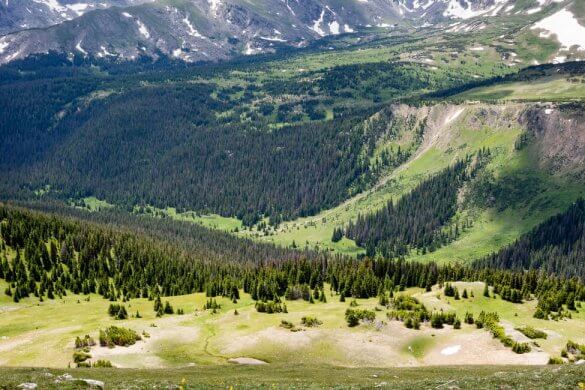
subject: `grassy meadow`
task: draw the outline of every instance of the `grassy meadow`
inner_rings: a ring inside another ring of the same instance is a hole
[[[425,323],[420,330],[407,329],[402,322],[387,319],[387,309],[378,305],[378,299],[356,299],[358,309],[374,310],[377,321],[349,328],[344,317],[345,310],[350,307],[350,297],[344,303],[326,287],[327,302],[286,301],[288,313],[267,314],[257,312],[249,295],[242,292],[240,300],[235,304],[226,298],[215,298],[221,306],[216,313],[202,308],[207,300],[204,293],[164,298],[177,310],[182,308],[185,314],[166,315],[157,319],[153,310],[153,302],[146,299],[133,299],[125,303],[130,317],[125,320],[116,320],[108,316],[107,311],[110,302],[97,295],[70,295],[40,303],[37,298],[27,298],[16,304],[3,294],[0,298],[0,365],[62,368],[73,367],[74,340],[87,334],[97,340],[99,330],[112,325],[130,328],[142,335],[142,340],[129,347],[91,347],[91,361],[106,359],[118,368],[174,368],[232,364],[242,358],[245,362],[297,366],[388,367],[443,366],[465,364],[514,364],[521,365],[546,364],[549,356],[558,356],[568,340],[585,344],[585,311],[574,312],[571,320],[549,321],[531,318],[536,306],[535,300],[516,305],[498,298],[487,298],[482,295],[483,283],[458,283],[454,285],[474,296],[456,301],[443,295],[442,290],[436,285],[430,293],[414,287],[398,294],[410,295],[418,299],[430,310],[454,311],[461,320],[467,311],[477,316],[482,311],[497,311],[510,336],[517,337],[514,327],[527,324],[550,334],[548,340],[540,340],[531,353],[519,355],[505,347],[485,330],[465,323],[460,331],[446,325],[443,329],[434,329]],[[315,328],[301,325],[302,317],[315,317],[323,323]],[[280,326],[283,319],[293,324],[293,330]],[[456,353],[445,352],[456,346]],[[134,318],[138,311],[141,318]],[[7,286],[2,282],[0,288]]]

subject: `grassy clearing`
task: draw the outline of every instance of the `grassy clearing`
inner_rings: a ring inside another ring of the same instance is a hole
[[[454,96],[455,99],[468,100],[492,101],[496,100],[501,101],[581,101],[585,98],[585,77],[581,76],[568,79],[564,77],[559,77],[553,76],[530,82],[516,82],[506,83],[483,87],[475,88]]]
[[[64,368],[71,364],[75,337],[88,334],[97,340],[99,330],[114,325],[132,329],[141,334],[145,331],[149,336],[129,347],[93,347],[91,360],[106,359],[121,368],[172,368],[228,364],[230,359],[243,357],[261,360],[270,364],[364,367],[418,366],[460,364],[534,364],[531,355],[517,355],[494,340],[484,331],[464,323],[462,330],[453,330],[450,326],[436,331],[426,324],[419,330],[408,329],[400,322],[387,320],[385,309],[376,310],[377,299],[358,299],[358,308],[374,310],[377,323],[348,328],[344,316],[350,300],[339,302],[339,296],[331,295],[326,285],[327,303],[310,303],[303,301],[287,301],[288,313],[273,314],[257,313],[249,295],[242,293],[240,302],[234,304],[227,298],[216,298],[221,307],[216,314],[202,309],[207,299],[203,293],[166,298],[176,310],[182,308],[185,315],[167,315],[156,319],[152,300],[134,299],[125,304],[130,315],[140,312],[141,318],[114,320],[106,314],[110,302],[96,295],[89,297],[68,295],[60,299],[40,303],[34,298],[23,299],[19,304],[12,303],[4,294],[0,298],[0,365]],[[437,287],[429,294],[415,287],[404,292],[422,300],[429,310],[456,311],[461,319],[468,310],[477,316],[481,310],[498,312],[503,322],[511,328],[528,325],[549,332],[548,339],[538,341],[545,356],[537,361],[544,365],[549,356],[558,356],[567,339],[585,344],[585,310],[573,314],[573,319],[560,321],[537,320],[532,318],[536,301],[517,304],[482,296],[483,283],[454,283],[461,291],[465,288],[476,297],[458,301],[444,297]],[[312,328],[302,327],[301,318],[305,316],[317,317],[323,324]],[[453,356],[443,356],[442,349],[453,345],[463,345],[461,352]],[[293,332],[280,326],[282,319],[292,323],[301,331]],[[478,356],[474,351],[479,348],[485,352]],[[490,360],[491,353],[498,357],[498,361]],[[0,281],[0,290],[4,290],[6,283]]]

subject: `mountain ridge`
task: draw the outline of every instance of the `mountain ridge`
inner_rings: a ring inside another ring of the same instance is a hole
[[[156,57],[162,54],[189,62],[215,60],[275,51],[280,47],[303,47],[313,41],[327,36],[349,33],[368,28],[390,29],[397,25],[422,27],[437,26],[458,31],[457,25],[479,18],[508,17],[537,14],[572,2],[559,0],[537,0],[519,5],[509,0],[429,0],[425,2],[414,0],[358,0],[347,2],[336,0],[257,0],[251,1],[231,0],[113,0],[102,2],[75,3],[63,0],[27,0],[21,3],[7,2],[0,4],[0,63],[6,63],[32,54],[53,51],[93,56],[115,60],[133,60],[142,56]]]

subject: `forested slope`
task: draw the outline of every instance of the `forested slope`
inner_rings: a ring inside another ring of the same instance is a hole
[[[490,256],[475,263],[475,267],[513,269],[517,270],[534,269],[546,271],[547,273],[560,275],[568,277],[575,276],[585,279],[585,203],[584,199],[580,199],[566,211],[549,219],[518,240],[513,244]]]
[[[408,262],[382,259],[358,260],[325,256],[309,258],[291,253],[278,259],[267,252],[268,258],[253,258],[246,261],[219,261],[203,253],[185,251],[179,246],[131,232],[53,215],[24,210],[3,204],[0,208],[0,278],[10,283],[5,292],[16,302],[33,295],[40,299],[53,299],[71,292],[82,294],[97,293],[112,300],[185,294],[204,291],[210,296],[222,295],[237,299],[233,294],[233,289],[242,289],[256,300],[279,300],[288,289],[306,285],[313,289],[323,289],[323,283],[329,283],[332,289],[342,295],[363,298],[374,297],[387,290],[416,286],[427,288],[442,281],[457,280],[483,280],[499,289],[512,288],[562,304],[566,303],[569,295],[574,300],[585,300],[585,288],[579,281],[552,277],[535,271],[524,272],[484,269],[475,270],[458,265],[437,266],[433,263]],[[236,251],[247,242],[237,242],[233,247],[223,249]],[[206,241],[198,243],[205,248]]]

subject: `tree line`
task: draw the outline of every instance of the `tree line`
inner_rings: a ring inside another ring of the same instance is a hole
[[[585,301],[585,288],[579,280],[550,276],[542,271],[514,271],[498,269],[473,268],[456,264],[440,266],[434,263],[409,262],[399,259],[370,258],[356,259],[289,251],[282,257],[267,255],[255,257],[253,250],[248,258],[215,260],[212,249],[207,257],[205,249],[193,254],[183,246],[160,240],[146,234],[63,217],[2,205],[0,209],[0,278],[8,282],[6,293],[16,301],[35,295],[39,300],[52,299],[70,293],[82,294],[97,293],[112,301],[122,301],[133,298],[146,297],[154,300],[158,297],[203,292],[209,297],[222,296],[237,300],[240,295],[233,292],[240,289],[267,307],[268,302],[279,303],[283,297],[302,299],[309,291],[309,299],[323,295],[324,284],[328,283],[340,297],[370,298],[392,291],[413,287],[421,287],[429,290],[432,285],[457,280],[481,280],[499,289],[514,288],[558,310],[575,310],[577,301]]]

